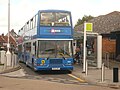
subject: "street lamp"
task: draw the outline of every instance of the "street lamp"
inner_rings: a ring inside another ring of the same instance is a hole
[[[11,66],[11,54],[9,48],[10,50],[10,32],[9,34],[10,28],[10,0],[8,0],[8,38],[7,51],[6,55],[7,59],[6,64],[7,62],[7,66]]]

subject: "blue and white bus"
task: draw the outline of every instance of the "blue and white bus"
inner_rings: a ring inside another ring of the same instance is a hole
[[[29,20],[25,24],[18,32],[19,37],[18,40],[18,44],[19,60],[24,62],[28,66],[32,67],[35,71],[46,70],[73,70],[73,43],[72,45],[73,37],[73,30],[72,21],[71,12],[62,10],[40,10],[36,15]]]

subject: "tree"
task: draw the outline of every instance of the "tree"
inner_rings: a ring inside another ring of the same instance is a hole
[[[76,23],[75,27],[82,24],[86,21],[87,22],[95,17],[91,16],[90,14],[89,16],[85,15],[81,18],[83,19],[78,19],[77,23]]]

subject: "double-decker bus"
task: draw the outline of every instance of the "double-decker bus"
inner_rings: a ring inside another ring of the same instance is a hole
[[[73,30],[71,13],[70,11],[60,10],[39,10],[38,13],[29,20],[25,24],[18,32],[19,37],[18,40],[18,50],[19,54],[18,54],[20,62],[21,61],[22,61],[28,66],[32,68],[36,71],[45,70],[68,70],[72,71],[73,69],[73,50],[72,46],[73,36]]]

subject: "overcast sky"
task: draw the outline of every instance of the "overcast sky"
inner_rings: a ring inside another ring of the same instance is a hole
[[[38,10],[53,9],[66,10],[71,11],[73,20],[73,25],[75,25],[78,19],[83,17],[85,15],[91,15],[97,17],[95,16],[104,15],[114,11],[120,11],[120,0],[10,0],[11,7],[10,5],[11,11],[11,23],[10,28],[15,30],[16,33],[18,33],[18,30],[32,17],[36,14]],[[0,34],[4,33],[5,34],[7,33],[8,29],[8,0],[0,0]]]

